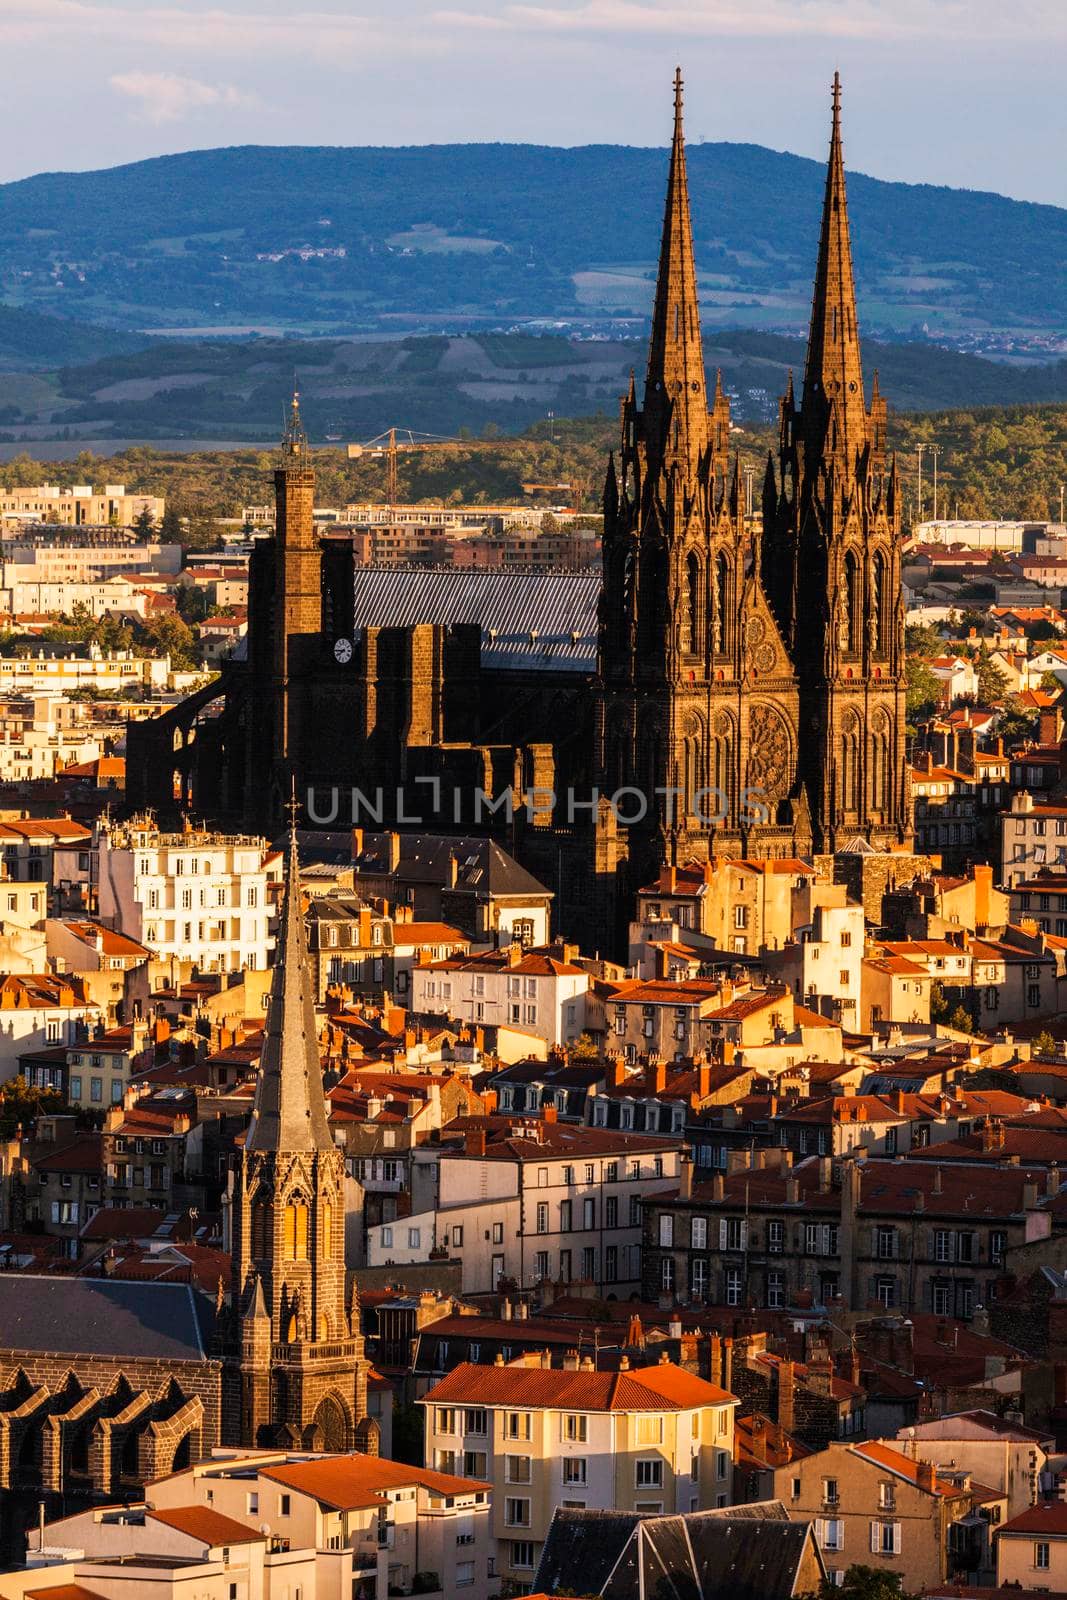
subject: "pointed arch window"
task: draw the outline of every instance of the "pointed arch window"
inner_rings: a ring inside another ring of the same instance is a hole
[[[308,1259],[308,1207],[301,1197],[295,1197],[285,1206],[284,1221],[284,1254],[286,1259],[295,1261]]]
[[[324,1254],[330,1254],[332,1247],[333,1210],[331,1202],[327,1200],[322,1207],[322,1222],[321,1227],[322,1249]]]
[[[703,570],[700,558],[696,552],[690,552],[686,562],[686,578],[685,611],[683,622],[683,634],[684,648],[690,652],[700,653],[702,649],[703,629]]]
[[[845,556],[844,569],[845,603],[847,610],[846,648],[849,654],[857,654],[860,648],[861,600],[860,569],[855,552],[850,551]]]
[[[731,592],[731,571],[729,561],[725,554],[719,554],[715,566],[715,649],[722,651],[728,649],[731,641],[730,614]]]
[[[270,1253],[269,1206],[263,1198],[257,1197],[253,1203],[251,1210],[250,1245],[251,1256],[257,1260],[265,1260]]]
[[[885,555],[880,551],[876,551],[872,567],[872,631],[875,650],[879,653],[884,653],[887,647],[888,630],[887,626],[886,605],[888,588]]]

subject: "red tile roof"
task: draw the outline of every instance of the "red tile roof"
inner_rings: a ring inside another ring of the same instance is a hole
[[[851,1446],[852,1453],[869,1462],[902,1478],[920,1488],[919,1469],[920,1463],[878,1442],[868,1441]],[[932,1493],[944,1497],[958,1497],[961,1493],[959,1486],[935,1475]]]
[[[722,1389],[669,1363],[619,1372],[592,1372],[498,1365],[490,1366],[461,1363],[428,1392],[424,1400],[438,1404],[516,1405],[532,1408],[627,1412],[672,1411],[732,1403],[735,1398]]]
[[[213,1547],[265,1541],[266,1535],[251,1527],[205,1506],[192,1505],[165,1509],[151,1509],[146,1512],[146,1517],[163,1524]]]
[[[489,1485],[473,1480],[440,1473],[424,1468],[412,1467],[383,1458],[353,1453],[348,1455],[328,1457],[262,1468],[262,1475],[308,1495],[337,1509],[352,1509],[380,1503],[387,1490],[420,1485],[433,1493],[448,1495],[464,1495],[487,1489]]]
[[[1047,1537],[1067,1537],[1067,1502],[1058,1500],[1043,1502],[1030,1508],[995,1530],[997,1538],[1006,1534]]]

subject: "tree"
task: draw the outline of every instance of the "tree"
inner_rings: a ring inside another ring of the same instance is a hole
[[[1036,734],[1038,719],[1037,711],[1023,705],[1018,695],[1009,695],[1004,703],[1004,708],[996,724],[997,734],[1003,738],[1007,748],[1032,740]]]
[[[944,1020],[948,1012],[948,1003],[945,995],[943,983],[935,978],[930,987],[930,1020],[935,1022]]]
[[[909,656],[933,657],[941,653],[943,642],[941,636],[935,627],[929,624],[913,624],[907,626],[905,630],[906,649]]]
[[[171,503],[167,503],[161,523],[161,535],[164,542],[173,543],[180,543],[183,535],[183,522],[177,507]]]
[[[133,528],[140,536],[146,539],[153,535],[155,528],[155,523],[151,512],[146,505],[134,520]]]
[[[898,1575],[858,1563],[849,1567],[840,1586],[827,1584],[824,1592],[827,1600],[864,1600],[904,1600]]]
[[[979,702],[988,707],[1000,705],[1008,693],[1008,679],[1006,674],[985,649],[981,649],[976,660],[977,690]]]
[[[571,1062],[581,1062],[594,1061],[599,1058],[599,1049],[590,1034],[583,1032],[572,1044],[569,1051]]]
[[[1032,1042],[1032,1056],[1046,1059],[1055,1057],[1057,1053],[1057,1047],[1055,1039],[1048,1030],[1042,1030]]]
[[[30,1127],[39,1115],[57,1112],[66,1109],[64,1099],[56,1091],[30,1087],[23,1075],[17,1075],[0,1084],[0,1136],[10,1138],[18,1126]]]
[[[924,661],[909,655],[906,661],[906,710],[909,721],[914,722],[933,714],[937,707],[940,696],[940,683]]]
[[[970,1012],[960,1003],[948,1019],[948,1026],[954,1030],[972,1034],[975,1029],[974,1019]]]

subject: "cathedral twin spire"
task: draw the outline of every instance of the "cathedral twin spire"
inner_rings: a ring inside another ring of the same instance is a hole
[[[667,191],[649,350],[643,412],[645,436],[651,466],[668,470],[675,465],[695,471],[709,444],[710,426],[701,337],[683,125],[683,85],[680,68],[674,80],[674,124]]]
[[[869,428],[863,385],[841,133],[841,91],[839,74],[834,74],[832,100],[832,128],[801,407],[805,448],[812,453],[837,456],[850,471],[868,441]]]

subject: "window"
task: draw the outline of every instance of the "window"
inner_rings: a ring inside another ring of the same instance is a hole
[[[829,1551],[841,1551],[844,1547],[844,1523],[842,1519],[825,1519],[816,1521],[816,1537],[822,1549]]]
[[[435,1423],[437,1432],[450,1435],[457,1432],[457,1411],[451,1407],[437,1407]]]
[[[529,1498],[508,1497],[505,1501],[505,1525],[509,1527],[530,1527],[530,1502]]]
[[[513,1484],[525,1484],[531,1482],[531,1458],[527,1456],[507,1455],[506,1460],[506,1482]]]
[[[463,1458],[463,1476],[485,1481],[487,1474],[487,1453],[483,1451],[465,1451]]]
[[[766,1304],[769,1309],[780,1309],[784,1303],[784,1274],[780,1271],[768,1271],[766,1281]]]
[[[494,1222],[492,1233],[492,1240],[494,1244],[503,1244],[503,1222]]]
[[[875,1297],[887,1310],[895,1305],[896,1297],[896,1281],[892,1278],[880,1277],[875,1280]]]
[[[618,1225],[618,1197],[610,1196],[605,1199],[604,1224],[606,1229],[615,1229]]]
[[[835,1505],[839,1502],[839,1487],[837,1478],[823,1478],[822,1483],[822,1497],[824,1504]]]
[[[642,1446],[663,1443],[663,1416],[652,1414],[638,1414],[635,1420],[635,1441],[637,1445]]]
[[[1048,1542],[1039,1541],[1034,1544],[1034,1567],[1043,1570],[1048,1570],[1050,1563],[1050,1546]]]
[[[408,1248],[418,1250],[421,1246],[421,1230],[418,1228],[409,1228],[408,1233]]]
[[[510,1564],[513,1569],[533,1570],[535,1545],[530,1541],[512,1541],[510,1545]]]
[[[563,1464],[562,1480],[564,1485],[585,1485],[587,1480],[587,1467],[586,1458],[573,1457],[564,1459]]]
[[[901,1553],[901,1524],[897,1522],[881,1522],[873,1521],[870,1526],[870,1547],[873,1554],[896,1555]]]
[[[742,1303],[743,1287],[743,1275],[740,1268],[730,1268],[725,1271],[724,1276],[725,1303],[732,1307],[738,1306]]]
[[[663,1460],[648,1458],[638,1460],[635,1464],[635,1485],[638,1489],[651,1488],[662,1488],[663,1482]]]
[[[258,1514],[259,1508],[259,1497],[258,1492],[247,1492],[246,1499],[246,1514]]]
[[[536,1205],[536,1230],[538,1234],[544,1234],[548,1232],[548,1228],[549,1208],[547,1203],[541,1202]]]
[[[483,1408],[472,1408],[465,1411],[464,1420],[464,1433],[469,1434],[487,1436],[487,1411]]]
[[[674,1219],[672,1214],[662,1214],[659,1218],[659,1243],[661,1248],[669,1248],[673,1246],[674,1240]]]
[[[583,1230],[591,1230],[595,1228],[595,1201],[591,1198],[583,1200]]]
[[[767,1227],[767,1245],[769,1253],[782,1253],[784,1246],[784,1223],[780,1220],[770,1220]]]
[[[702,1217],[693,1217],[691,1227],[691,1244],[693,1249],[707,1249],[707,1219]]]
[[[891,1481],[881,1481],[879,1485],[879,1509],[890,1511],[895,1510],[895,1484]]]
[[[897,1237],[895,1227],[884,1225],[878,1225],[875,1230],[876,1242],[876,1254],[881,1259],[895,1259],[897,1254]]]
[[[462,1247],[463,1243],[463,1225],[455,1225],[452,1229],[452,1243],[454,1247]]]
[[[565,1442],[587,1442],[587,1416],[580,1414],[565,1414],[562,1423],[562,1436]]]
[[[506,1416],[505,1434],[509,1439],[529,1440],[531,1436],[531,1419],[529,1413],[509,1412]]]
[[[472,1585],[475,1580],[475,1563],[472,1561],[456,1562],[455,1573],[455,1580],[457,1587]]]

